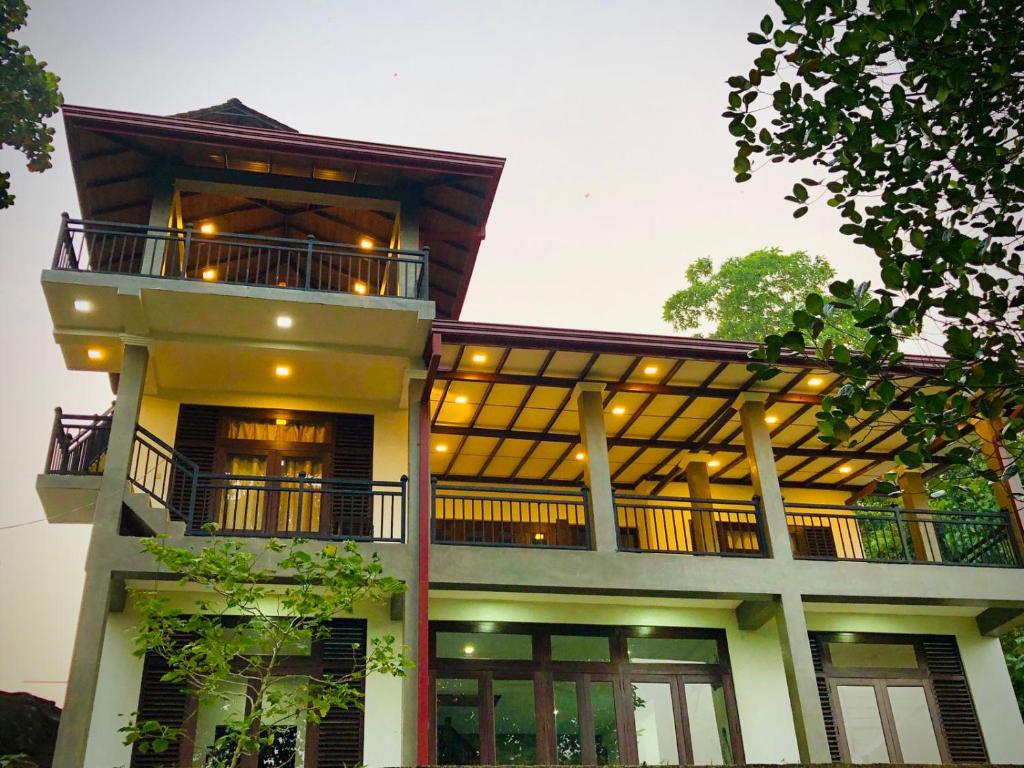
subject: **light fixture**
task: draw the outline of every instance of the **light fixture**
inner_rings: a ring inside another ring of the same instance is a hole
[[[475,651],[475,646],[468,644],[464,646],[463,651],[465,655],[472,655]]]
[[[815,376],[808,379],[807,382],[808,386],[817,387],[824,385],[824,379],[817,376]]]
[[[217,279],[217,273],[216,269],[212,268],[207,268],[202,271],[201,276],[204,281],[213,281]]]
[[[439,453],[446,453],[448,450],[448,446],[442,443],[435,446],[435,451]]]
[[[482,364],[487,361],[487,355],[480,353],[476,353],[471,356],[472,363]]]
[[[284,426],[288,423],[286,419],[281,418],[277,418],[274,423],[278,426]]]
[[[625,407],[621,406],[616,406],[612,408],[612,414],[617,415],[623,415],[626,411]]]
[[[586,456],[584,452],[580,451],[575,454],[575,459],[579,461],[585,460]]]
[[[354,292],[361,295],[365,295],[367,292],[367,286],[364,282],[358,281],[354,283],[353,288]]]
[[[716,468],[721,466],[721,462],[718,460],[713,459],[707,462],[707,466],[712,468]]]
[[[83,299],[78,299],[73,302],[74,309],[78,312],[84,313],[91,312],[93,308],[93,305],[91,301]]]
[[[460,395],[455,397],[454,401],[458,404],[464,404],[468,402],[468,398],[464,395]]]
[[[545,540],[545,534],[542,532],[536,532],[533,537],[534,541],[536,541],[540,542]]]
[[[293,319],[289,316],[281,315],[276,318],[276,324],[279,328],[286,329],[293,327]]]
[[[764,420],[766,424],[772,425],[778,423],[780,417],[773,415],[767,415]]]
[[[852,472],[852,468],[848,465],[844,465],[839,467],[838,471],[842,474],[848,474]]]
[[[90,360],[99,360],[103,358],[103,351],[98,348],[89,348],[87,351],[87,355]]]
[[[658,367],[651,365],[644,368],[643,372],[645,375],[652,376],[658,373]]]
[[[200,225],[199,231],[203,234],[209,235],[215,233],[215,225],[211,222],[205,222]]]
[[[279,377],[286,377],[290,376],[291,372],[290,366],[284,365],[279,365],[275,367],[275,375]]]
[[[374,248],[374,241],[368,237],[362,237],[359,242],[360,248],[367,250]]]

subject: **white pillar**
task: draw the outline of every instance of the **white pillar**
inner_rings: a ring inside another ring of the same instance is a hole
[[[584,479],[590,491],[593,547],[599,551],[617,551],[617,518],[612,491],[603,401],[604,384],[596,382],[583,382],[577,385],[576,398],[581,441],[585,455],[584,464]]]
[[[705,504],[695,503],[696,510],[692,511],[691,528],[693,536],[693,549],[698,552],[719,552],[721,548],[718,538],[714,518],[715,514],[711,504]],[[705,460],[690,460],[685,467],[684,473],[690,497],[709,500],[712,496],[708,467]]]
[[[784,506],[772,448],[770,432],[765,422],[765,396],[761,393],[744,393],[738,406],[754,494],[760,497],[763,518],[762,525],[770,556],[780,560],[792,560],[793,556]]]
[[[908,511],[902,513],[911,549],[911,558],[920,561],[942,561],[941,553],[935,527],[927,515],[922,518],[913,510],[928,509],[929,498],[923,473],[915,471],[902,471],[898,477],[898,483],[901,489],[903,505]]]

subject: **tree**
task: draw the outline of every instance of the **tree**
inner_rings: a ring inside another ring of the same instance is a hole
[[[46,70],[46,63],[35,59],[28,47],[19,44],[11,35],[25,24],[29,8],[23,0],[0,0],[0,22],[3,39],[0,45],[0,146],[10,146],[22,152],[28,160],[28,170],[39,173],[51,167],[53,129],[45,126],[44,119],[55,114],[64,101],[58,89],[59,77]],[[9,190],[10,173],[3,170],[0,174],[0,210],[13,204],[15,197]]]
[[[786,254],[776,247],[760,249],[744,256],[727,259],[716,272],[709,257],[699,258],[688,266],[685,275],[688,285],[668,298],[663,306],[663,316],[677,331],[693,333],[702,326],[713,325],[709,338],[739,340],[757,340],[789,328],[793,311],[802,306],[806,290],[823,289],[836,274],[829,263],[821,256],[810,257],[804,250]],[[847,335],[854,331],[851,321],[844,330]]]
[[[352,541],[340,548],[330,544],[311,554],[302,539],[292,539],[286,544],[271,538],[259,552],[239,541],[214,537],[199,551],[169,546],[162,538],[144,539],[143,547],[159,565],[180,576],[179,583],[205,595],[187,611],[174,603],[166,591],[134,591],[135,608],[140,617],[136,639],[136,654],[157,653],[168,662],[164,681],[178,683],[205,704],[220,705],[229,713],[233,691],[246,691],[247,711],[229,715],[223,731],[207,754],[207,768],[235,768],[244,755],[272,748],[284,722],[319,722],[331,708],[361,707],[361,694],[355,684],[364,673],[404,675],[408,660],[395,648],[392,635],[375,639],[367,649],[352,648],[353,662],[365,658],[365,668],[354,662],[355,671],[346,675],[286,675],[277,669],[279,659],[328,636],[331,619],[349,613],[363,601],[384,600],[405,590],[402,582],[384,575],[378,558],[364,559]],[[153,720],[140,720],[137,712],[123,729],[125,741],[145,753],[163,753],[182,735],[182,730]],[[278,562],[261,567],[264,558]]]

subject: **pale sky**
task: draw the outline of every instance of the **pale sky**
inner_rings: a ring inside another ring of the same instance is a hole
[[[843,278],[871,279],[877,270],[873,255],[837,233],[838,216],[820,206],[798,221],[783,198],[795,179],[790,166],[772,166],[742,186],[731,180],[732,143],[724,118],[728,76],[747,71],[755,53],[745,36],[774,5],[765,0],[614,2],[369,1],[355,2],[135,2],[35,0],[21,39],[60,76],[67,103],[166,115],[236,98],[306,133],[502,156],[507,160],[462,317],[469,320],[671,334],[661,317],[661,303],[682,284],[686,264],[704,255],[718,262],[768,245],[825,255]],[[53,170],[29,175],[19,154],[0,151],[0,167],[12,171],[16,206],[0,214],[0,256],[5,268],[0,300],[7,378],[2,390],[7,437],[2,441],[4,494],[0,522],[0,690],[24,690],[62,702],[80,596],[88,527],[37,522],[43,515],[33,484],[43,465],[55,405],[76,413],[102,412],[112,401],[106,376],[64,370],[38,279],[52,257],[60,211],[78,212],[62,125],[58,119]]]

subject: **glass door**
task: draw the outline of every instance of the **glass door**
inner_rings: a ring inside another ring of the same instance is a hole
[[[276,510],[275,533],[318,533],[321,529],[321,511],[323,492],[323,484],[319,481],[323,479],[324,461],[322,456],[312,455],[291,455],[281,453],[278,460],[280,478],[296,478],[295,482],[282,481],[278,490]]]
[[[267,493],[265,479],[270,461],[269,454],[232,453],[227,455],[225,463],[225,474],[234,476],[225,480],[218,499],[216,521],[223,532],[263,532],[265,523],[266,497]]]
[[[930,692],[922,681],[893,679],[889,680],[836,680],[831,683],[833,701],[837,702],[841,737],[841,747],[845,752],[844,759],[857,764],[884,763],[939,764],[943,762],[938,719],[930,700]]]

